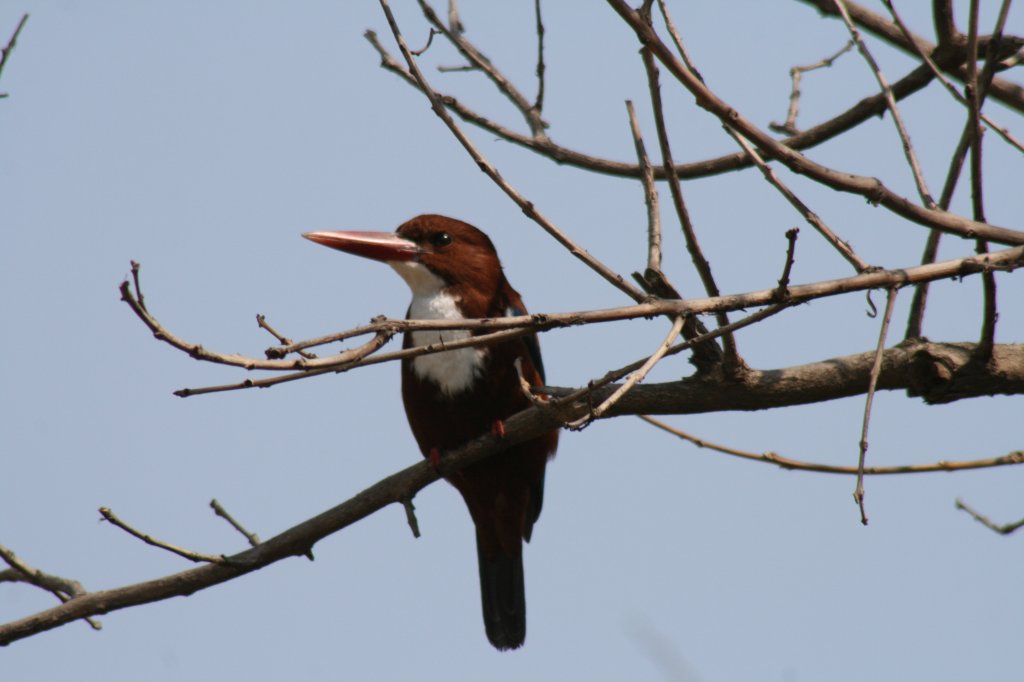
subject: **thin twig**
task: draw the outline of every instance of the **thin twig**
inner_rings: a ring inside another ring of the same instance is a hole
[[[711,270],[711,266],[704,254],[699,242],[683,196],[680,179],[670,172],[674,164],[665,121],[659,81],[659,71],[649,49],[641,49],[641,56],[645,69],[662,159],[674,208],[692,261],[708,296],[719,296],[719,290]],[[730,372],[738,371],[743,367],[734,338],[728,334],[722,336],[725,368]],[[723,327],[729,324],[728,316],[725,312],[716,314],[716,320],[719,327]],[[650,22],[650,15],[646,14],[645,20]]]
[[[644,379],[650,371],[668,352],[679,335],[683,326],[684,318],[680,316],[674,319],[673,324],[668,334],[658,347],[639,368],[632,372],[626,380],[608,398],[586,415],[565,425],[571,430],[581,430],[593,421],[600,418],[617,402],[636,385]]]
[[[538,83],[538,88],[537,95],[532,108],[539,116],[542,112],[544,103],[545,85],[544,41],[545,31],[541,13],[541,0],[535,0],[535,15],[537,38],[537,47],[538,51],[537,56],[536,74]]]
[[[739,132],[729,127],[724,127],[725,131],[737,142],[752,161],[761,171],[764,177],[804,218],[810,225],[816,229],[835,250],[860,273],[870,270],[871,266],[861,259],[853,250],[849,243],[839,238],[818,215],[814,212],[786,185],[781,180],[774,171],[765,161],[750,142]]]
[[[174,391],[174,395],[181,397],[252,388],[266,388],[279,384],[314,376],[332,373],[344,373],[354,368],[453,350],[466,347],[478,347],[498,343],[502,341],[532,333],[531,328],[504,329],[490,334],[483,334],[460,339],[429,344],[376,355],[365,356],[340,365],[304,370],[296,373],[283,375],[267,379],[247,379],[239,383],[193,388],[185,388]]]
[[[130,261],[131,272],[139,308],[143,311],[148,312],[145,303],[143,292],[142,292],[139,279],[140,263],[134,260]]]
[[[448,21],[449,30],[456,33],[462,33],[466,30],[461,20],[458,10],[457,4],[457,0],[449,0]]]
[[[159,540],[130,526],[115,515],[109,508],[101,507],[98,511],[105,520],[147,544],[160,548],[197,563],[206,563],[223,564],[229,561],[224,555],[212,555],[191,551]]]
[[[180,397],[225,391],[267,387],[304,378],[335,372],[343,372],[359,366],[375,364],[459,348],[492,344],[515,336],[569,326],[617,321],[664,315],[674,316],[712,313],[722,310],[730,311],[780,303],[779,289],[774,288],[753,292],[701,299],[653,299],[640,304],[615,308],[562,313],[535,314],[527,316],[449,321],[405,321],[424,329],[501,330],[441,344],[434,344],[361,358],[346,365],[302,371],[277,377],[195,389],[187,388],[174,392]],[[980,256],[975,256],[895,270],[875,270],[844,279],[790,286],[787,303],[797,303],[829,296],[955,277],[960,278],[989,269],[1011,270],[1024,265],[1024,246]],[[400,325],[402,321],[388,319],[380,323],[383,329]],[[734,331],[738,326],[731,324],[724,331]],[[719,333],[698,339],[717,338]]]
[[[272,347],[265,350],[265,354],[268,359],[281,359],[292,353],[308,348],[345,340],[354,337],[381,331],[386,329],[394,333],[418,328],[421,323],[429,324],[434,321],[402,320],[392,319],[382,315],[377,315],[366,325],[358,326],[347,330],[309,339],[291,343],[283,346]]]
[[[719,444],[692,435],[647,415],[637,415],[640,419],[656,427],[702,448],[745,459],[775,465],[783,469],[801,471],[846,475],[858,475],[860,467],[839,466],[799,460],[783,456],[771,451],[761,453],[742,450]],[[863,475],[889,475],[940,472],[951,472],[1020,464],[1024,464],[1024,449],[998,457],[970,460],[942,460],[932,463],[874,467],[864,467]]]
[[[965,96],[961,96],[959,100],[968,105],[969,113],[951,160],[939,205],[940,210],[948,210],[968,152],[972,150],[975,137],[980,137],[980,125],[970,112],[974,109],[968,98],[973,95],[972,99],[976,101],[978,113],[987,96],[994,72],[994,59],[990,53],[980,77],[974,79],[975,85],[966,89]],[[905,338],[916,338],[922,335],[923,320],[929,287],[926,282],[916,286],[910,310]],[[986,338],[994,334],[995,320],[995,281],[991,275],[983,275],[983,295],[985,302],[985,319],[981,337]],[[933,262],[937,255],[941,234],[934,229],[928,238],[922,258],[922,264]],[[995,33],[1001,35],[1008,12],[1009,2],[1005,1],[1002,7],[996,24]],[[983,252],[988,248],[980,238],[976,251]],[[904,34],[910,33],[903,27]],[[976,63],[976,53],[972,63]],[[980,196],[980,192],[971,196]],[[980,157],[978,163],[980,169]]]
[[[970,144],[970,131],[966,126],[961,134],[958,144],[951,158],[939,205],[942,210],[946,210],[950,205],[957,185],[961,176],[963,166]],[[922,336],[923,320],[929,289],[929,282],[924,282],[916,285],[908,316],[908,322],[904,338],[918,338]],[[934,262],[937,257],[939,244],[942,234],[939,230],[931,230],[929,234],[921,260],[922,265]]]
[[[415,512],[415,508],[411,497],[403,497],[401,502],[405,511],[407,523],[409,526],[414,538],[420,538],[421,536],[419,525]]]
[[[976,520],[995,532],[1002,535],[1008,535],[1020,528],[1024,526],[1024,518],[1017,521],[1001,525],[997,524],[987,517],[981,514],[968,505],[958,497],[955,502],[956,508],[965,511]]]
[[[639,163],[643,171],[641,178],[644,191],[644,199],[647,210],[648,226],[648,252],[647,267],[652,270],[661,271],[661,232],[659,198],[654,179],[654,171],[647,154],[633,104],[631,100],[626,100],[626,106],[629,118],[631,131]]]
[[[533,203],[525,198],[510,184],[501,175],[468,138],[448,112],[436,91],[429,85],[408,48],[387,0],[380,0],[381,6],[409,69],[422,91],[428,98],[434,111],[443,121],[484,173],[489,177],[523,210],[526,215],[539,225],[575,256],[613,285],[637,301],[642,301],[647,297],[624,278],[613,271],[572,240],[537,210]],[[460,41],[460,37],[452,36],[451,40]],[[425,3],[421,3],[426,11],[430,8]]]
[[[942,43],[941,50],[936,50],[936,45],[915,34],[908,40],[895,23],[851,0],[846,0],[852,19],[861,27],[894,46],[910,54],[916,52],[910,43],[916,43],[918,48],[933,55],[942,68],[959,80],[966,82],[965,49],[966,40],[962,34],[956,33],[951,35],[947,33],[952,9],[950,0],[934,0],[930,5],[944,14],[937,23],[937,32]],[[1001,78],[993,80],[993,97],[1020,112],[1024,112],[1024,90],[1016,83]],[[801,0],[806,3],[816,6],[823,14],[838,15],[834,0]],[[992,42],[992,36],[980,36],[979,42],[982,49]]]
[[[778,290],[780,298],[783,300],[789,296],[789,284],[791,271],[795,261],[795,248],[797,239],[799,232],[799,228],[795,227],[786,231],[785,235],[787,239],[787,252],[782,275],[778,281]]]
[[[766,307],[724,327],[720,327],[703,333],[671,347],[663,355],[671,356],[708,342],[714,339],[764,320],[796,304],[791,301]],[[584,398],[588,401],[587,415],[595,412],[591,400],[595,390],[618,380],[642,367],[650,358],[643,358],[622,367],[607,372],[601,378],[588,381],[587,385],[572,392],[558,397],[551,401],[550,406],[557,406],[574,403]]]
[[[883,4],[887,7],[894,21],[899,27],[901,31],[918,56],[931,70],[935,77],[956,100],[963,105],[968,106],[966,98],[952,82],[944,75],[930,55],[912,38],[912,34],[898,13],[890,0],[882,0]],[[1024,144],[1013,136],[1009,129],[996,123],[986,114],[980,113],[981,119],[1008,143],[1024,153]]]
[[[556,143],[549,137],[538,138],[506,127],[470,108],[448,93],[440,96],[447,108],[464,121],[509,142],[531,150],[558,163],[594,172],[620,177],[639,177],[642,171],[638,164],[597,157]],[[854,105],[833,117],[800,133],[778,141],[781,145],[797,151],[815,147],[848,131],[886,110],[885,97],[880,93],[857,101]],[[695,179],[747,168],[753,164],[743,152],[676,165],[672,171],[681,179]],[[899,101],[925,88],[934,76],[926,65],[921,65],[893,84],[892,91]],[[420,89],[418,82],[383,46],[374,31],[368,30],[363,35],[381,57],[381,67],[397,75],[413,88]],[[867,178],[852,176],[855,183],[863,187],[849,190],[874,200],[873,191],[866,188]],[[664,179],[665,169],[656,165],[655,174],[658,179]],[[923,222],[919,215],[914,221]],[[693,70],[694,78],[700,75]]]
[[[978,28],[978,0],[972,0],[970,12],[970,25],[968,39],[968,80],[965,94],[969,103],[968,125],[971,132],[971,191],[973,216],[975,220],[985,220],[983,193],[982,147],[983,135],[980,113],[992,79],[997,58],[996,45],[1000,42],[1009,11],[1011,0],[1004,0],[997,21],[987,52],[985,66],[981,74],[977,72]],[[993,348],[997,317],[997,294],[994,273],[982,273],[984,315],[978,349],[978,359],[982,362],[989,362]],[[979,238],[976,243],[976,252],[980,254],[987,253],[989,249],[987,240]]]
[[[308,359],[304,358],[288,360],[263,360],[236,354],[226,354],[208,350],[201,345],[188,342],[174,334],[160,324],[131,292],[129,283],[125,281],[120,286],[121,297],[152,332],[155,337],[184,352],[194,359],[244,368],[248,370],[290,370],[303,369],[310,370],[323,369],[328,371],[361,359],[379,349],[393,336],[394,332],[385,330],[378,331],[375,337],[361,346],[324,358]],[[134,269],[137,273],[138,264],[134,264]],[[141,296],[141,289],[137,289],[137,293]],[[136,287],[139,282],[136,276]]]
[[[703,82],[703,77],[696,68],[687,51],[679,33],[668,10],[665,0],[658,0],[659,10],[661,13],[674,44],[683,62],[692,73]]]
[[[426,0],[417,0],[425,18],[475,67],[482,71],[494,84],[501,93],[519,110],[530,129],[533,136],[544,137],[544,130],[548,125],[541,116],[540,110],[536,109],[505,75],[498,70],[493,64],[472,42],[467,39],[462,31],[453,31],[440,20],[435,11]]]
[[[0,74],[1,74],[9,56],[16,46],[18,38],[29,17],[28,13],[22,14],[22,16],[8,42],[0,51]],[[6,93],[0,93],[0,98],[9,96]]]
[[[27,583],[49,592],[63,603],[80,596],[88,594],[82,585],[77,581],[46,573],[29,565],[17,556],[12,550],[0,545],[0,557],[11,568],[0,572],[0,582],[20,582]],[[82,618],[95,630],[102,630],[102,623],[90,617]]]
[[[858,49],[873,72],[880,87],[885,96],[888,107],[902,143],[904,153],[911,170],[922,203],[929,209],[936,209],[936,204],[927,186],[922,170],[912,146],[909,134],[906,128],[890,86],[880,67],[873,57],[849,15],[844,0],[834,0],[835,5],[853,40],[857,45]]]
[[[801,66],[793,66],[790,70],[791,84],[791,91],[789,99],[789,104],[785,121],[781,124],[774,122],[769,123],[769,128],[777,132],[793,135],[800,133],[795,123],[798,116],[801,93],[800,85],[803,74],[814,70],[831,67],[836,60],[854,47],[854,41],[849,40],[842,49],[830,56],[812,64]]]
[[[1024,243],[1024,234],[1017,230],[981,223],[959,215],[928,208],[910,200],[888,188],[877,178],[858,175],[825,166],[788,147],[757,126],[735,108],[712,91],[681,63],[645,19],[624,0],[606,0],[634,31],[642,45],[649,47],[656,57],[695,98],[697,105],[714,115],[722,124],[735,128],[767,155],[781,162],[791,170],[829,188],[860,195],[909,221],[974,239],[985,238],[995,242],[1017,244]]]
[[[257,314],[256,318],[259,327],[264,329],[274,337],[283,346],[288,346],[294,343],[291,339],[281,334],[266,321],[265,315]],[[302,357],[309,359],[314,359],[319,357],[314,353],[299,349],[296,352]],[[136,288],[138,292],[137,281]]]
[[[224,519],[235,529],[244,536],[251,546],[255,547],[260,544],[258,535],[249,531],[230,515],[216,499],[211,499],[210,506],[214,511],[216,515]]]
[[[443,73],[454,73],[478,71],[479,67],[472,65],[461,65],[453,66],[441,65],[437,67],[437,71]]]
[[[434,36],[441,32],[436,29],[430,27],[427,41],[423,48],[419,50],[412,50],[411,53],[416,56],[420,56],[428,50],[432,44]]]
[[[868,448],[868,435],[871,412],[874,396],[881,370],[883,353],[898,289],[894,287],[888,289],[886,309],[883,318],[874,360],[870,375],[869,385],[867,390],[859,449],[856,487],[853,495],[860,511],[862,525],[868,524],[864,503],[865,492],[863,482],[866,456]]]

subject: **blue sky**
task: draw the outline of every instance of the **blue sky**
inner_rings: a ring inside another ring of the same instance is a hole
[[[0,453],[0,542],[31,564],[102,590],[179,571],[190,565],[96,520],[101,505],[155,536],[208,553],[237,552],[244,541],[207,508],[213,497],[264,538],[281,531],[419,459],[400,404],[398,367],[387,365],[255,391],[178,399],[173,389],[241,380],[234,370],[198,363],[154,340],[117,296],[131,259],[139,260],[149,309],[177,334],[213,349],[259,356],[272,340],[254,324],[257,312],[294,339],[323,334],[406,311],[408,291],[388,268],[314,246],[298,235],[312,229],[391,229],[418,213],[445,213],[475,224],[493,237],[510,280],[533,311],[572,311],[628,302],[534,226],[475,166],[416,92],[383,70],[362,32],[371,27],[392,44],[377,3],[25,2],[0,5],[0,36],[7,37],[24,11],[32,14],[0,84],[0,223],[5,244],[0,249]],[[1021,517],[1022,470],[867,479],[869,527],[860,526],[849,478],[782,471],[698,450],[629,417],[566,434],[548,471],[545,508],[526,553],[528,636],[523,650],[499,655],[483,637],[471,522],[454,489],[437,483],[415,498],[423,537],[413,540],[400,508],[390,508],[316,545],[316,562],[294,559],[197,595],[108,614],[101,634],[76,623],[0,649],[0,669],[9,680],[377,679],[978,680],[1013,680],[1022,668],[1021,543],[986,531],[952,506],[958,495],[1003,522]],[[604,4],[547,3],[547,116],[557,141],[603,157],[634,158],[623,100],[635,100],[650,150],[655,134],[634,36]],[[846,31],[800,3],[701,3],[679,6],[675,18],[704,77],[719,94],[759,125],[785,117],[791,65],[814,62],[843,46]],[[850,269],[754,171],[685,183],[689,207],[723,292],[773,287],[783,263],[786,228],[801,226],[794,283],[848,276]],[[621,274],[644,267],[646,223],[640,184],[562,167],[470,129],[487,158],[555,223]],[[895,393],[877,397],[868,463],[881,465],[994,456],[1020,448],[1021,397],[981,399],[933,408]],[[681,429],[737,447],[842,465],[856,462],[863,397],[794,409],[671,418]],[[879,331],[860,294],[804,305],[738,335],[739,350],[754,368],[782,367],[871,349]],[[668,329],[663,320],[546,333],[541,340],[550,382],[572,387],[653,351]],[[853,196],[838,196],[782,171],[801,196],[870,263],[896,268],[917,263],[926,234]],[[532,3],[460,3],[469,35],[528,94],[534,93]],[[910,197],[915,192],[890,120],[886,117],[811,152],[812,159],[876,177]],[[962,122],[947,95],[934,86],[901,106],[936,195]],[[873,78],[857,55],[847,55],[830,71],[805,76],[802,124],[816,123],[876,91]],[[664,77],[676,159],[690,161],[736,150],[723,130]],[[980,283],[972,279],[935,285],[925,333],[937,341],[975,340],[979,327]],[[985,154],[988,219],[1020,229],[1022,159],[989,135]],[[460,64],[457,53],[436,41],[423,60],[432,83],[512,126],[517,116],[478,73],[438,73],[434,66]],[[999,342],[1019,341],[1024,333],[1021,278],[1000,276]],[[666,211],[666,271],[686,294],[700,293],[677,229]],[[1,584],[0,621],[52,606],[52,596],[20,585]],[[411,45],[422,46],[428,32],[414,2],[393,4]],[[871,42],[891,80],[910,69],[906,57]],[[669,380],[691,372],[681,355],[659,366],[648,381]],[[930,36],[924,3],[900,3],[913,27]],[[995,104],[989,113],[1021,135],[1020,117]],[[901,336],[910,294],[898,299],[891,339]],[[946,238],[942,258],[969,254],[974,245]],[[1024,14],[1014,12],[1008,31],[1024,34]],[[963,184],[953,210],[970,211]]]

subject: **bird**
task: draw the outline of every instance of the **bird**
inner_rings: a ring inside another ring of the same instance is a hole
[[[303,237],[330,248],[386,263],[402,277],[413,293],[406,319],[449,320],[527,315],[520,294],[508,283],[494,245],[485,233],[464,221],[427,213],[408,220],[392,232],[307,232]],[[401,360],[402,396],[409,425],[421,452],[437,468],[443,453],[487,432],[503,438],[507,418],[531,405],[519,378],[534,386],[544,386],[546,378],[535,332],[485,346],[460,348]],[[475,527],[483,617],[487,638],[498,651],[522,647],[526,633],[526,605],[522,553],[524,541],[529,541],[543,505],[545,470],[558,445],[558,430],[554,430],[444,476],[463,497]],[[405,331],[403,348],[464,339],[476,333],[465,330],[420,330]]]

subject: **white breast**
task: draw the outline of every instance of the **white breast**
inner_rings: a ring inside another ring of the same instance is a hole
[[[434,382],[445,395],[452,397],[470,388],[480,376],[487,351],[483,348],[462,348],[417,357],[412,360],[412,368],[417,377]],[[443,290],[444,282],[435,277],[418,263],[391,263],[392,267],[406,280],[413,292],[413,298],[409,312],[410,319],[438,320],[451,320],[464,319],[457,305],[457,299]],[[448,342],[469,337],[471,332],[464,330],[443,330],[439,331],[412,331],[412,343],[417,346]]]

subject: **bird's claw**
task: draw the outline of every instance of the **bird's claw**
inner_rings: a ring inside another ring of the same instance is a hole
[[[441,463],[441,454],[439,449],[433,446],[429,451],[428,456],[428,460],[434,469],[439,472],[440,467]]]

